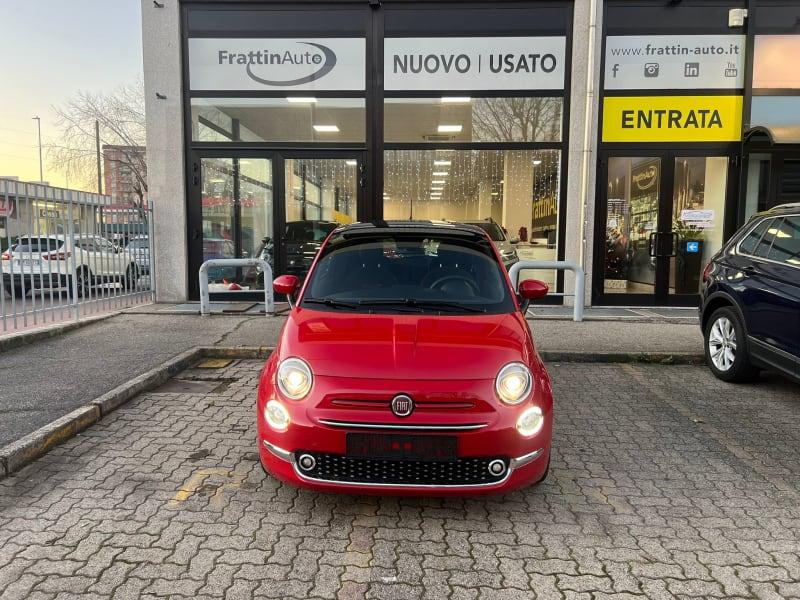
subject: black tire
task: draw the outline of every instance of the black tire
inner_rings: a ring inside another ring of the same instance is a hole
[[[704,333],[704,348],[706,363],[713,374],[718,378],[726,382],[739,383],[753,380],[758,374],[758,370],[750,361],[746,332],[737,312],[731,307],[722,307],[713,312],[706,325]]]
[[[123,288],[127,291],[131,291],[135,290],[138,282],[139,276],[139,270],[136,264],[132,264],[127,267],[123,282]]]
[[[91,288],[94,282],[93,276],[88,268],[84,266],[79,268],[77,272],[77,294],[79,298],[84,297],[89,297]],[[73,288],[72,279],[70,276],[67,281],[69,298],[72,298],[73,294]]]

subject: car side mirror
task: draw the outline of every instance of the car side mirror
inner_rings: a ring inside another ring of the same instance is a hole
[[[549,293],[549,286],[545,283],[539,280],[531,279],[520,282],[518,289],[519,296],[524,300],[534,300],[543,298]]]
[[[511,244],[514,245],[519,244],[520,240],[518,237],[514,237],[509,240],[510,245]]]
[[[273,289],[276,294],[286,295],[291,306],[292,303],[291,298],[296,293],[299,282],[299,277],[292,275],[282,275],[274,279],[273,284]]]

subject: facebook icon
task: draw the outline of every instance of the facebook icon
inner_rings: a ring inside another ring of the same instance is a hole
[[[686,243],[686,252],[689,253],[699,253],[699,242],[697,241],[690,241]]]

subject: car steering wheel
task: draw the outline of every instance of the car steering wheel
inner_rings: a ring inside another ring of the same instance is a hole
[[[473,280],[463,275],[452,274],[443,276],[437,279],[429,285],[429,289],[435,289],[444,283],[451,280],[456,281],[456,280],[466,282],[473,292],[473,295],[479,295],[479,290],[477,286]]]

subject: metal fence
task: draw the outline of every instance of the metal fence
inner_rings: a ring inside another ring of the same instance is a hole
[[[34,327],[83,318],[155,300],[153,264],[152,206],[136,208],[116,203],[108,196],[0,178],[0,287],[1,334]]]

